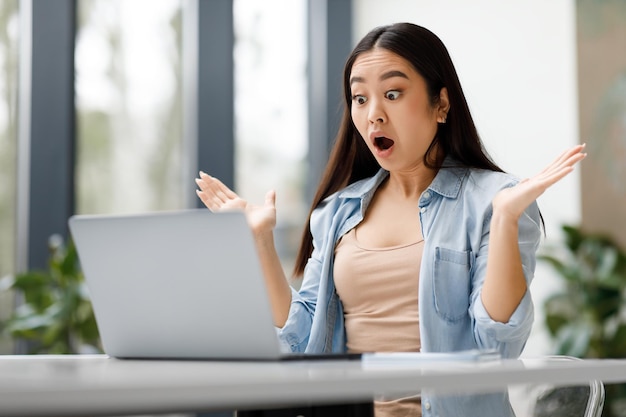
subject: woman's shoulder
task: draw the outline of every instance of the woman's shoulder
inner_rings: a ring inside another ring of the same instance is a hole
[[[473,168],[468,168],[467,171],[468,172],[466,184],[469,189],[498,191],[504,188],[513,186],[520,182],[520,178],[508,172],[494,171],[485,169]]]
[[[431,185],[431,189],[443,196],[470,206],[474,207],[478,210],[482,210],[487,208],[496,194],[503,189],[516,185],[521,180],[510,173],[485,169],[456,165],[442,168]]]
[[[317,224],[329,221],[344,211],[343,208],[348,207],[347,212],[352,213],[352,209],[360,205],[361,199],[365,198],[369,195],[373,194],[378,186],[387,176],[388,172],[381,170],[374,175],[354,182],[339,190],[331,194],[321,201],[319,205],[314,209],[311,215],[311,224]]]
[[[503,172],[464,166],[456,163],[449,159],[445,162],[452,162],[442,166],[430,186],[431,189],[445,197],[456,199],[459,198],[471,198],[484,199],[486,196],[491,195],[504,188],[510,187],[518,183],[519,179],[513,175]]]
[[[330,209],[334,206],[340,205],[352,199],[360,199],[374,192],[383,180],[387,177],[388,173],[387,171],[380,169],[375,175],[358,180],[350,184],[331,194],[322,200],[315,210],[326,211]]]
[[[490,208],[492,199],[497,193],[503,189],[515,186],[522,180],[515,175],[510,173],[480,169],[470,168],[468,174],[465,190],[463,194],[464,201],[469,202],[477,207]],[[524,211],[533,218],[538,223],[540,216],[537,202],[535,201]]]

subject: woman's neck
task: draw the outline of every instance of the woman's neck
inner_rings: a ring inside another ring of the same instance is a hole
[[[407,199],[418,199],[422,193],[432,182],[436,174],[436,170],[421,166],[420,168],[410,172],[391,172],[388,179],[383,186],[386,192],[397,197]]]

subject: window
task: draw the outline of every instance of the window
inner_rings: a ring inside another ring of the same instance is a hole
[[[270,189],[275,189],[277,194],[277,216],[276,241],[280,257],[289,274],[308,208],[304,195],[306,179],[306,158],[308,149],[307,100],[307,41],[306,0],[276,0],[259,2],[255,0],[234,0],[235,44],[234,48],[235,70],[235,83],[236,191],[244,198],[254,203],[262,204],[266,192]]]
[[[178,209],[183,207],[182,150],[181,21],[181,2],[177,0],[157,0],[146,2],[139,0],[83,0],[78,3],[78,23],[75,61],[76,69],[77,143],[76,191],[77,213],[118,213]]]
[[[19,0],[5,0],[0,3],[0,277],[14,272],[15,265],[16,189],[17,180],[16,176],[17,136],[17,96],[18,74],[18,41],[19,23],[18,6]],[[8,316],[13,305],[10,293],[0,294],[0,317]],[[11,353],[11,346],[8,340],[0,338],[0,353]]]

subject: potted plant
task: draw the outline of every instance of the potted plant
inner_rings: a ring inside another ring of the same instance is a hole
[[[563,280],[563,288],[545,300],[545,323],[553,340],[556,354],[573,356],[583,358],[626,358],[626,253],[609,236],[584,232],[582,228],[565,224],[562,228],[565,237],[563,246],[549,248],[543,253],[539,255],[539,259],[550,264]],[[603,415],[611,416],[626,415],[626,385],[608,385],[606,389],[606,403]]]
[[[30,353],[48,353],[53,354],[76,353],[94,353],[102,351],[99,334],[90,300],[87,292],[75,247],[71,239],[66,244],[59,235],[54,235],[49,240],[50,255],[47,270],[34,270],[3,278],[0,282],[0,291],[14,291],[22,300],[9,318],[0,324],[0,329],[10,334],[13,338],[25,341]]]

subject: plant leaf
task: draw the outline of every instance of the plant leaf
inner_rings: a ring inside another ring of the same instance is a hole
[[[622,323],[617,329],[613,336],[612,340],[607,343],[608,353],[607,357],[614,358],[622,358],[626,356],[626,324]]]
[[[586,322],[581,320],[581,321],[569,323],[563,326],[557,334],[557,348],[558,354],[579,357],[586,357],[589,350],[590,343],[593,330]]]

